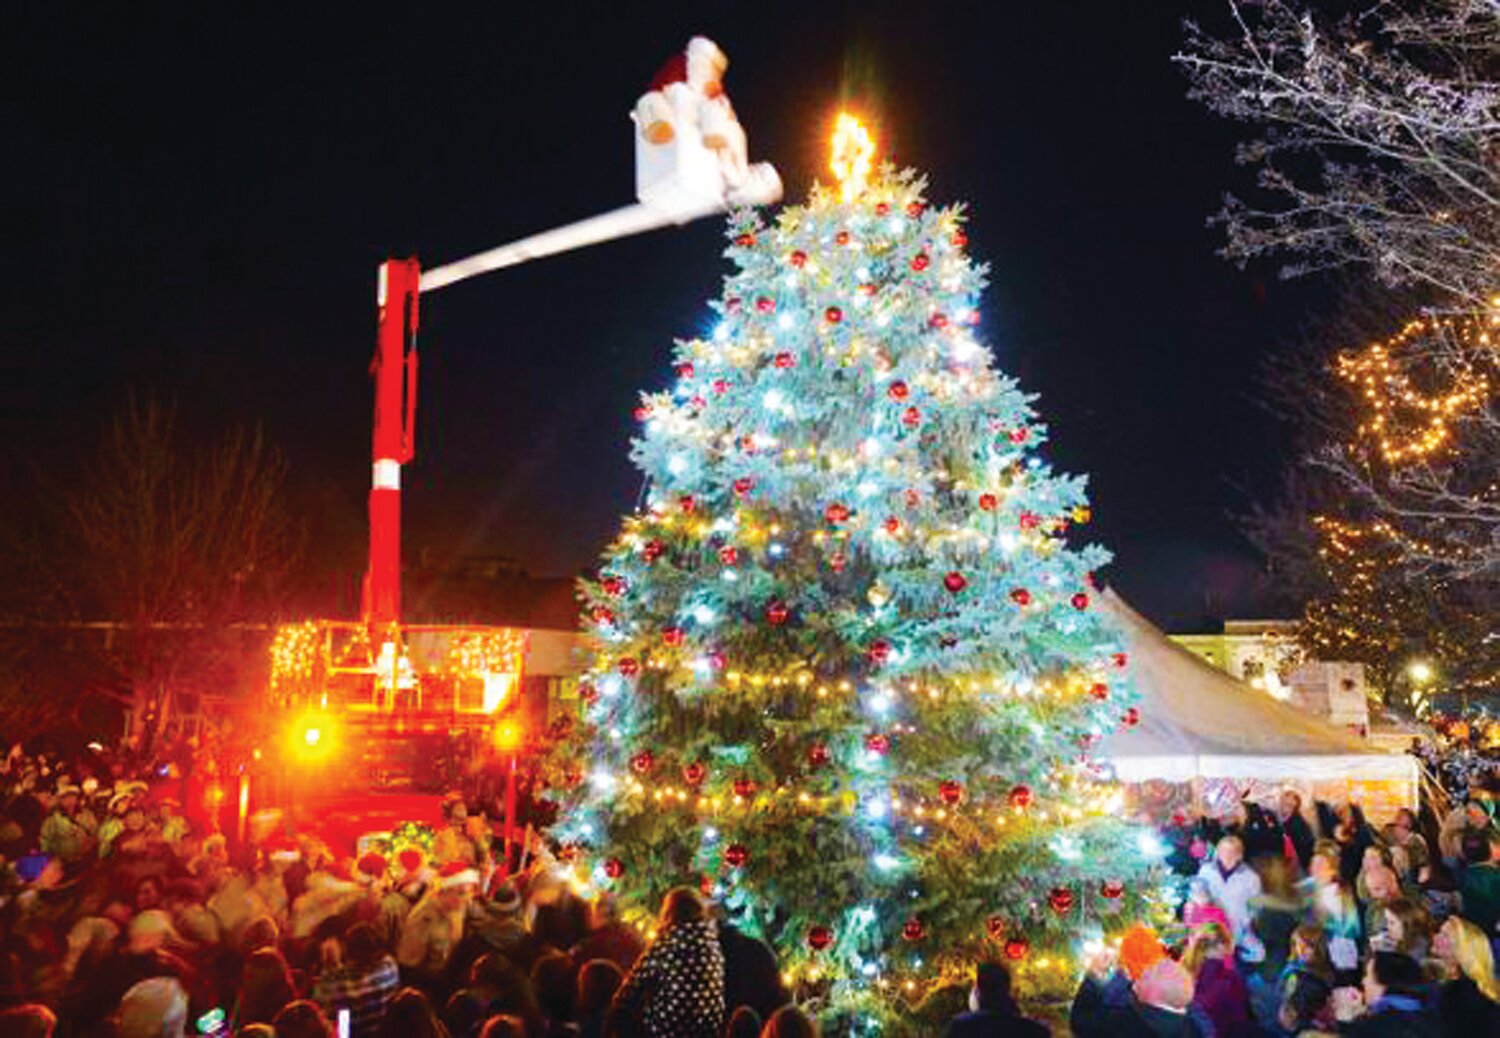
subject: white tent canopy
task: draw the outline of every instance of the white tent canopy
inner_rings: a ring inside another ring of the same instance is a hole
[[[1112,762],[1121,781],[1140,782],[1155,779],[1181,783],[1200,778],[1260,779],[1274,781],[1370,780],[1408,782],[1416,791],[1417,763],[1408,755],[1382,752],[1351,733],[1306,713],[1220,671],[1170,639],[1110,590],[1102,596],[1104,608],[1122,629],[1133,680],[1140,697],[1140,724],[1107,737],[1100,756]]]

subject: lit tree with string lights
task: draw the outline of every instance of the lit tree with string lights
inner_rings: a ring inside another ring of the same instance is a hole
[[[985,271],[968,260],[961,207],[931,207],[915,174],[872,165],[873,140],[844,116],[834,137],[835,188],[822,187],[766,224],[753,212],[731,218],[728,274],[711,336],[677,343],[673,388],[643,397],[632,457],[650,482],[645,510],[629,518],[582,594],[595,657],[582,689],[584,716],[560,748],[554,775],[565,803],[556,833],[584,882],[613,891],[633,918],[646,919],[670,887],[689,883],[718,898],[737,925],[770,941],[802,998],[856,1030],[893,1026],[936,985],[967,981],[976,959],[1006,956],[1028,990],[1071,989],[1083,948],[1159,908],[1155,836],[1122,820],[1120,789],[1104,782],[1090,754],[1103,735],[1138,719],[1119,635],[1099,609],[1095,574],[1109,554],[1066,535],[1090,519],[1083,479],[1055,474],[1038,453],[1047,431],[1016,382],[996,372],[976,332]]]

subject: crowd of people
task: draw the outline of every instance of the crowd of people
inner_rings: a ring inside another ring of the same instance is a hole
[[[1241,802],[1225,818],[1173,819],[1171,864],[1189,881],[1179,926],[1162,934],[1140,927],[1126,934],[1118,949],[1096,957],[1072,1007],[1071,1024],[1076,1038],[1131,1038],[1137,1036],[1208,1038],[1346,1034],[1368,1038],[1500,1035],[1500,986],[1495,967],[1500,939],[1500,836],[1491,799],[1476,794],[1423,832],[1417,815],[1404,808],[1379,829],[1368,823],[1358,805],[1304,805],[1296,792],[1284,792],[1275,808]]]
[[[817,1024],[792,1003],[771,947],[736,928],[692,888],[671,890],[650,925],[625,923],[607,898],[583,899],[539,842],[522,855],[496,855],[483,826],[454,797],[431,845],[340,858],[316,838],[273,836],[238,846],[178,802],[179,786],[154,762],[94,752],[79,760],[26,754],[16,748],[0,767],[0,1035],[137,1038],[199,1034],[269,1038],[415,1038],[817,1035]],[[1377,830],[1355,806],[1304,805],[1289,792],[1274,811],[1247,802],[1220,819],[1173,819],[1169,862],[1187,879],[1180,927],[1158,933],[1139,927],[1089,968],[1068,1020],[1078,1038],[1273,1036],[1341,1032],[1362,1035],[1500,1035],[1500,988],[1494,968],[1500,905],[1500,835],[1487,800],[1477,796],[1441,821],[1430,842],[1410,811]],[[1004,964],[984,962],[976,970],[968,1009],[945,1025],[951,1038],[1042,1038],[1049,1030],[1020,1014]]]

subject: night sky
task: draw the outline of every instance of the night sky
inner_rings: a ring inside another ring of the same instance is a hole
[[[661,62],[699,31],[716,39],[732,60],[726,83],[758,159],[776,163],[795,202],[824,170],[826,129],[844,99],[878,115],[884,153],[927,172],[933,202],[969,201],[971,254],[992,266],[982,328],[1000,366],[1038,393],[1059,468],[1090,474],[1097,538],[1117,553],[1106,577],[1157,622],[1178,628],[1270,610],[1256,557],[1232,517],[1271,491],[1289,450],[1287,434],[1255,402],[1257,369],[1321,304],[1316,287],[1279,282],[1270,268],[1240,272],[1214,256],[1219,234],[1204,226],[1223,189],[1246,183],[1231,159],[1236,131],[1186,100],[1183,79],[1170,62],[1187,9],[1172,3],[796,3],[492,4],[486,14],[358,5],[247,10],[261,5],[31,5],[6,19],[4,320],[0,322],[0,475],[21,495],[35,467],[65,476],[130,390],[176,400],[187,428],[207,433],[229,421],[259,422],[290,459],[289,498],[309,523],[329,608],[352,608],[364,551],[375,267],[385,255],[417,253],[428,266],[634,201],[630,107]],[[671,339],[705,331],[725,263],[721,223],[710,220],[495,274],[424,298],[418,458],[405,472],[408,557],[510,554],[538,574],[569,574],[591,563],[641,489],[626,452],[637,391],[667,385]]]

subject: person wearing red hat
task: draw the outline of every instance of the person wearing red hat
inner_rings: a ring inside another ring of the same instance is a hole
[[[429,991],[439,988],[453,953],[463,937],[466,911],[480,884],[479,872],[472,866],[456,860],[444,866],[432,888],[415,907],[402,925],[396,957],[408,982]]]

